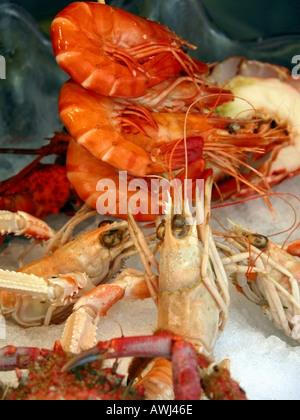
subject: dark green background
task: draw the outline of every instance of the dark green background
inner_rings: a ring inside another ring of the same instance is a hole
[[[296,32],[300,32],[299,0],[241,0],[202,0],[205,6],[214,20],[222,30],[233,37],[243,38],[253,38],[266,35]],[[20,4],[33,14],[35,18],[41,22],[46,31],[50,21],[55,15],[59,11],[71,2],[66,0],[14,0],[13,2]],[[144,1],[148,3],[152,0],[138,0],[142,3]],[[163,0],[153,0],[153,2],[158,1],[165,1]],[[107,2],[109,5],[113,0]]]

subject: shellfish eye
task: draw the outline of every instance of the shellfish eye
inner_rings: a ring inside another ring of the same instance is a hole
[[[158,240],[162,241],[164,239],[165,235],[165,228],[166,230],[165,222],[162,222],[158,227],[156,232],[157,238]]]
[[[172,225],[173,229],[183,228],[185,226],[186,222],[186,220],[184,216],[179,214],[175,214],[172,221]]]
[[[253,235],[249,235],[248,238],[251,244],[257,248],[262,250],[267,248],[269,241],[270,240],[266,237],[262,235],[256,234],[251,234]]]
[[[98,226],[98,228],[104,227],[108,225],[110,225],[114,223],[112,220],[104,220],[100,222]]]
[[[183,44],[181,48],[184,53],[187,54],[189,52],[190,48],[187,46],[189,45]]]
[[[233,134],[238,133],[241,129],[242,128],[241,125],[235,122],[234,122],[227,124],[227,128],[229,132],[229,134]]]
[[[123,231],[121,230],[113,230],[106,232],[100,236],[100,241],[101,243],[104,247],[109,249],[114,248],[119,245],[120,245],[123,239]]]
[[[186,225],[186,220],[184,216],[179,214],[175,215],[174,216],[172,222],[172,230],[174,237],[178,239],[182,239],[186,237],[189,231],[189,226]]]

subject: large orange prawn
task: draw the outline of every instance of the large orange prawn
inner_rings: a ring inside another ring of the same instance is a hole
[[[176,156],[173,154],[172,165],[173,170],[181,169],[185,163],[185,150],[178,147],[178,141],[183,139],[184,114],[169,114],[151,113],[144,108],[135,104],[125,105],[120,100],[103,96],[93,92],[89,92],[70,80],[62,88],[59,102],[61,119],[74,139],[96,157],[120,170],[126,171],[135,176],[143,176],[162,173],[169,169],[169,161],[165,161],[166,152],[172,150],[176,145]],[[187,145],[190,163],[201,156],[202,145],[198,147],[197,140],[191,138]],[[195,137],[199,137],[198,130],[192,128],[192,123],[190,133]]]
[[[135,16],[123,10],[106,5],[89,2],[76,2],[71,4],[58,14],[52,24],[51,31],[53,47],[58,64],[69,74],[74,81],[85,88],[102,94],[106,96],[131,97],[143,96],[148,88],[156,85],[183,71],[190,76],[195,73],[204,73],[208,72],[208,66],[195,60],[188,56],[187,51],[196,48],[168,29],[159,24],[140,17]]]
[[[107,214],[122,219],[127,219],[127,203],[138,202],[138,208],[134,215],[137,222],[148,222],[155,221],[158,215],[163,213],[163,203],[161,190],[157,195],[152,190],[151,186],[152,177],[147,177],[137,180],[135,176],[127,174],[125,181],[122,177],[119,170],[101,160],[94,157],[89,151],[73,140],[69,144],[67,156],[67,175],[70,182],[78,195],[82,201],[87,203],[92,208],[97,209],[100,214]],[[193,164],[189,166],[188,176],[192,179],[197,178],[206,179],[213,171],[207,170],[205,160],[199,156]],[[184,174],[180,173],[176,177],[179,181],[183,181]],[[107,191],[109,185],[114,186]],[[199,149],[201,146],[201,142],[199,138]],[[165,183],[169,182],[166,178]],[[120,210],[122,205],[123,211]],[[131,181],[135,181],[132,185]],[[142,187],[146,184],[146,188]],[[106,181],[107,185],[103,182]]]
[[[239,120],[219,116],[212,113],[206,114],[198,111],[187,113],[161,112],[152,112],[134,102],[129,103],[117,98],[110,98],[84,89],[72,81],[68,81],[62,88],[59,101],[60,115],[63,122],[74,139],[98,159],[118,169],[140,177],[178,170],[184,168],[187,160],[190,165],[202,157],[204,140],[204,156],[206,160],[222,170],[229,175],[248,185],[247,180],[239,174],[239,169],[244,162],[246,167],[247,154],[253,152],[262,153],[271,144],[267,129],[258,133],[255,132],[256,125],[251,121],[248,125],[245,121],[239,126]]]

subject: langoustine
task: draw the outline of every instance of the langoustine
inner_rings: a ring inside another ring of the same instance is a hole
[[[297,250],[299,256],[299,241],[284,247],[270,241],[267,237],[244,228],[231,222],[231,230],[219,234],[224,236],[226,242],[217,242],[217,248],[227,256],[221,259],[226,271],[239,291],[245,295],[249,300],[262,307],[262,310],[266,317],[288,336],[296,340],[300,341],[300,260],[294,256]]]
[[[54,250],[50,255],[24,266],[17,272],[4,270],[0,270],[0,302],[1,314],[7,317],[11,317],[20,325],[27,327],[44,324],[48,325],[56,320],[62,320],[67,317],[74,303],[78,298],[98,284],[105,281],[120,269],[123,258],[132,255],[132,243],[128,234],[126,222],[101,224],[98,229],[84,234],[62,246],[54,246]],[[53,231],[52,244],[55,245],[57,236]],[[36,225],[37,229],[37,235],[40,227]]]
[[[210,227],[210,199],[212,184],[212,177],[206,181],[205,194],[205,209],[202,210],[199,197],[197,203],[199,215],[203,216],[203,220],[194,221],[187,202],[184,203],[183,214],[177,214],[178,207],[174,207],[171,199],[167,209],[165,223],[158,227],[157,234],[158,238],[161,242],[159,264],[151,252],[142,233],[129,213],[129,228],[134,244],[139,252],[145,268],[145,273],[138,272],[126,269],[112,284],[101,285],[78,300],[74,308],[74,312],[69,318],[62,339],[63,347],[71,349],[73,353],[81,353],[87,344],[84,329],[79,334],[77,316],[84,316],[88,324],[96,326],[99,321],[116,302],[122,299],[143,299],[152,297],[158,306],[158,328],[181,336],[195,347],[199,353],[211,357],[219,330],[224,329],[228,315],[229,298],[227,277],[212,238]],[[153,370],[141,382],[148,392],[154,397],[153,389],[156,384],[158,394],[161,387],[161,369],[166,370],[163,381],[163,394],[155,397],[168,398],[172,377],[169,364],[164,368],[157,368],[157,361]],[[152,270],[151,266],[159,272],[158,276]]]

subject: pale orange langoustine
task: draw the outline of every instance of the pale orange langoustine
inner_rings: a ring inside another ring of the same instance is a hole
[[[217,247],[227,256],[222,260],[225,270],[231,277],[239,292],[243,293],[249,300],[262,307],[263,312],[267,317],[271,321],[289,337],[299,341],[300,337],[300,260],[293,255],[299,255],[299,240],[284,247],[273,242],[267,237],[231,222],[231,230],[220,234],[226,238],[225,242],[217,243]]]
[[[143,96],[148,88],[158,84],[182,71],[186,74],[191,76],[195,73],[208,73],[208,66],[193,59],[187,54],[187,50],[196,48],[168,29],[158,23],[133,15],[123,10],[102,4],[89,2],[76,2],[71,4],[58,14],[51,26],[52,44],[57,61],[61,68],[69,74],[73,80],[87,89],[100,93],[106,96],[131,97]]]

